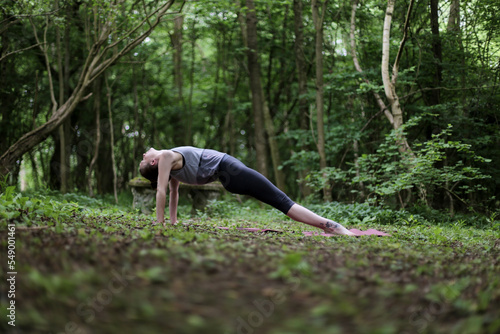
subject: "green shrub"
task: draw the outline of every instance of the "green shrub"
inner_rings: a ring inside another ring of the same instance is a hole
[[[436,191],[443,190],[455,200],[471,208],[472,204],[467,198],[469,194],[485,190],[482,181],[491,177],[482,173],[481,169],[476,165],[483,163],[489,163],[489,160],[477,155],[472,149],[471,145],[458,141],[448,140],[452,135],[452,126],[450,125],[440,133],[432,136],[432,139],[422,143],[413,144],[413,152],[399,152],[398,137],[407,136],[406,129],[419,123],[420,118],[416,118],[408,122],[400,130],[391,132],[374,154],[364,154],[358,159],[356,167],[353,163],[348,171],[333,167],[311,173],[307,179],[310,186],[317,190],[334,181],[338,183],[350,183],[353,187],[352,192],[359,193],[363,189],[368,193],[367,202],[372,203],[393,204],[395,197],[400,208],[405,208],[408,204],[409,199],[408,192],[413,191],[426,205]],[[452,153],[460,157],[454,162],[448,157]]]

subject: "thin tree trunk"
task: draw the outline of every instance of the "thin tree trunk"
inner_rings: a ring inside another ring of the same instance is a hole
[[[173,139],[176,139],[183,143],[181,145],[186,145],[186,129],[191,121],[189,117],[184,117],[184,113],[186,112],[186,103],[184,97],[184,92],[183,87],[184,83],[182,65],[183,67],[183,31],[184,17],[182,14],[177,16],[173,19],[174,23],[174,31],[172,35],[173,53],[173,60],[174,64],[173,68],[174,80],[174,88],[177,94],[176,100],[176,104],[179,110],[175,120],[174,131]]]
[[[89,193],[89,196],[92,197],[94,196],[92,184],[92,173],[97,161],[99,154],[99,148],[101,140],[100,114],[101,104],[101,85],[100,78],[94,82],[93,94],[94,92],[94,106],[96,125],[95,129],[96,135],[94,149],[94,154],[89,166],[88,176],[87,181]]]
[[[459,52],[454,52],[450,58],[460,58],[456,60],[458,60],[463,68],[465,68],[465,55],[463,43],[461,36],[461,31],[460,8],[460,0],[452,0],[451,3],[449,17],[448,19],[447,32],[453,36],[455,42],[458,46]],[[461,85],[464,90],[466,86],[465,71],[461,71]],[[462,94],[461,99],[463,107],[466,103],[466,95]],[[465,114],[466,108],[462,108]]]
[[[382,59],[381,70],[385,93],[390,105],[393,118],[393,129],[399,130],[404,123],[403,116],[403,111],[396,90],[396,83],[399,72],[399,64],[407,37],[409,25],[410,15],[414,4],[414,0],[410,0],[405,21],[402,40],[401,40],[396,58],[394,62],[391,79],[389,72],[389,61],[390,39],[391,23],[394,10],[395,0],[388,0],[388,4],[385,17],[384,24],[382,52]],[[413,168],[415,155],[410,147],[404,132],[398,131],[396,137],[399,152],[402,154],[402,161],[406,164],[408,169]],[[419,184],[419,197],[425,202],[427,202],[427,194],[424,184]]]
[[[279,169],[281,162],[279,151],[279,147],[276,138],[276,132],[270,109],[270,105],[272,105],[270,98],[272,95],[271,91],[272,89],[272,77],[274,58],[274,51],[275,47],[273,44],[270,48],[267,70],[267,80],[266,89],[262,91],[261,95],[263,99],[263,108],[264,124],[268,139],[271,156],[271,161],[273,166],[273,170],[277,187],[284,191],[286,191],[283,171]],[[271,23],[271,29],[272,39],[274,39],[275,33],[274,25]],[[266,9],[268,9],[269,19],[271,19],[270,14],[271,7],[269,4]],[[279,93],[275,95],[278,100],[280,95]],[[260,87],[263,87],[262,83]]]
[[[137,84],[137,80],[133,80],[133,86],[134,108],[134,128],[133,126],[134,131],[139,131],[140,124],[138,108],[138,97]],[[133,148],[132,155],[133,157],[132,176],[134,179],[137,175],[137,164],[138,166],[137,160],[140,154],[139,149],[139,141],[134,139],[133,144]],[[136,79],[136,70],[134,65],[132,68],[132,76]],[[140,131],[138,137],[140,137]]]
[[[434,77],[433,88],[430,95],[430,105],[438,105],[440,102],[440,91],[439,87],[441,86],[442,78],[442,48],[440,35],[439,30],[439,15],[438,0],[431,0],[430,3],[431,31],[432,33],[432,47],[434,58],[436,65],[436,69],[434,73]]]
[[[33,156],[33,152],[29,151],[28,154],[29,156],[32,169],[34,184],[35,189],[39,189],[39,176],[38,169],[35,157]]]
[[[67,147],[69,143],[66,142],[65,127],[64,121],[59,127],[58,131],[59,133],[60,156],[59,159],[60,165],[59,169],[60,185],[60,191],[65,194],[68,190],[68,174],[70,166],[69,165],[68,147]],[[65,86],[64,77],[63,58],[61,46],[61,37],[60,30],[58,25],[56,25],[56,46],[57,68],[58,72],[59,94],[58,105],[62,105],[65,99],[64,88]],[[54,0],[54,7],[57,12],[59,9],[59,0]]]
[[[318,138],[317,143],[317,147],[320,159],[320,168],[323,172],[323,177],[327,178],[324,171],[327,166],[325,146],[324,110],[324,92],[323,69],[323,23],[327,0],[322,3],[318,0],[312,0],[311,4],[312,10],[313,21],[315,28],[315,51],[316,73],[316,105],[317,127],[317,134]],[[331,190],[328,182],[323,189],[323,200],[327,202],[331,201]],[[319,7],[322,6],[321,13]]]
[[[399,97],[396,91],[396,85],[399,67],[399,63],[407,36],[407,32],[409,23],[409,17],[413,6],[414,0],[410,1],[405,24],[404,33],[393,67],[392,78],[389,73],[390,41],[390,36],[392,17],[393,16],[395,0],[388,0],[388,4],[385,17],[384,23],[382,47],[382,59],[381,70],[385,94],[390,105],[392,116],[392,125],[394,130],[399,130],[403,124],[403,111],[400,104]],[[411,149],[404,134],[400,133],[398,136],[398,148],[401,153],[412,153]]]
[[[192,127],[193,109],[192,107],[194,87],[194,82],[195,60],[196,34],[195,27],[197,21],[193,19],[193,23],[191,29],[193,33],[191,36],[191,65],[189,78],[190,80],[190,86],[188,102],[187,114],[187,122],[186,141],[186,145],[192,145],[193,143]]]
[[[239,69],[236,65],[236,69],[233,80],[231,81],[228,76],[227,66],[224,66],[223,76],[227,87],[228,87],[227,96],[227,111],[225,119],[224,128],[225,130],[223,138],[223,145],[222,145],[225,150],[229,150],[229,154],[234,156],[236,153],[236,134],[234,130],[234,117],[233,113],[235,101],[235,93],[237,89],[239,82]],[[236,63],[236,60],[233,61]]]
[[[278,144],[276,140],[276,132],[269,108],[269,105],[266,99],[266,95],[264,91],[260,74],[261,69],[259,60],[258,59],[258,47],[257,32],[256,27],[254,28],[246,30],[248,34],[255,34],[251,37],[248,37],[248,41],[252,40],[256,43],[252,48],[255,52],[255,62],[252,71],[258,73],[258,77],[254,78],[254,89],[260,89],[260,93],[258,95],[261,102],[257,102],[261,105],[264,127],[268,139],[271,156],[271,160],[276,183],[277,187],[284,191],[285,191],[285,181],[283,172],[279,168],[281,162]],[[255,21],[256,23],[255,7],[254,9]],[[254,91],[252,89],[252,96],[254,95]],[[270,90],[270,83],[267,88]],[[272,55],[270,55],[271,61],[272,63]],[[269,73],[272,71],[269,68]]]
[[[116,161],[114,151],[114,128],[113,124],[112,103],[112,93],[110,85],[109,86],[107,75],[105,75],[104,78],[106,87],[107,97],[108,116],[109,120],[110,134],[110,141],[111,159],[113,175],[113,186],[115,202],[118,204],[117,185],[117,176]]]
[[[183,38],[183,29],[184,15],[179,15],[174,18],[174,31],[173,35],[174,47],[174,76],[175,84],[178,96],[178,101],[182,104],[184,103],[183,90],[182,62],[182,54],[183,46],[182,48]]]
[[[451,4],[450,6],[448,22],[447,27],[447,31],[450,32],[456,32],[460,30],[460,0],[451,0]]]
[[[281,161],[278,144],[276,138],[276,133],[273,121],[270,112],[267,101],[264,101],[263,109],[265,125],[266,131],[268,135],[269,143],[271,154],[271,158],[277,187],[286,192],[285,179],[283,171],[279,169]],[[263,91],[262,93],[263,97],[264,95]]]
[[[309,129],[309,114],[308,101],[306,96],[307,92],[307,75],[306,62],[304,52],[304,35],[303,31],[304,29],[302,13],[303,13],[303,7],[302,0],[294,0],[293,6],[294,14],[294,27],[295,37],[294,48],[298,85],[298,98],[299,120],[300,128],[305,131]],[[312,190],[304,180],[299,185],[302,195],[305,197],[309,196],[312,192]],[[302,181],[309,173],[309,169],[304,170],[299,172],[299,176]],[[305,151],[309,149],[306,145],[300,148]]]
[[[353,61],[355,68],[358,72],[363,74],[363,71],[359,63],[356,50],[355,33],[356,26],[355,23],[356,12],[357,8],[358,0],[354,0],[352,4],[351,18],[350,33],[351,55],[352,55]],[[382,99],[379,94],[375,91],[373,91],[373,95],[380,109],[384,114],[389,121],[392,126],[394,121],[392,115]],[[371,83],[364,75],[362,80],[369,84]]]
[[[249,73],[251,97],[252,99],[252,106],[254,118],[254,130],[257,166],[257,170],[266,177],[269,177],[267,166],[266,139],[264,124],[264,111],[263,113],[264,102],[263,91],[261,81],[260,66],[258,58],[257,23],[255,6],[253,0],[246,0],[247,11],[246,16],[246,25],[242,26],[243,32],[246,36],[247,50],[248,69]]]
[[[354,164],[356,177],[360,177],[359,156],[359,143],[357,139],[354,139],[353,142]],[[354,114],[353,99],[349,97],[348,103],[348,107],[351,111],[351,115],[352,115],[351,119],[354,124],[356,117]],[[360,189],[359,195],[361,199],[365,199],[365,190],[364,183],[360,181],[359,186],[359,191]],[[362,115],[361,115],[364,119],[364,111],[362,111]]]

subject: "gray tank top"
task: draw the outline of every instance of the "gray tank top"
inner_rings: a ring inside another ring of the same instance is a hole
[[[183,156],[183,167],[178,170],[172,170],[170,174],[174,178],[184,183],[191,184],[204,184],[212,182],[217,179],[217,173],[220,162],[226,154],[210,149],[203,149],[190,146],[183,146],[170,149],[173,151],[179,153]]]

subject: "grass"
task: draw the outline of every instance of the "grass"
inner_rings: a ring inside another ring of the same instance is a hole
[[[12,193],[2,195],[0,226],[2,254],[7,250],[8,224],[15,224],[16,254],[16,327],[7,324],[7,286],[3,285],[0,311],[2,332],[15,333],[311,333],[498,333],[500,329],[500,235],[498,220],[475,217],[442,223],[427,220],[417,215],[371,209],[365,206],[325,205],[313,207],[351,228],[375,228],[390,233],[392,237],[304,237],[301,232],[313,228],[286,220],[279,212],[248,202],[241,204],[231,201],[214,202],[206,212],[193,219],[188,216],[189,206],[181,206],[180,215],[185,225],[163,227],[151,225],[152,217],[133,212],[125,206],[116,206],[80,195],[21,195]],[[284,233],[257,233],[218,229],[214,226],[247,226],[273,228]],[[7,257],[2,256],[2,282],[6,282]],[[485,220],[477,228],[472,219]]]

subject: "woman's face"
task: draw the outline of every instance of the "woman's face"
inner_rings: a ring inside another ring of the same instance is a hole
[[[140,164],[141,168],[144,165],[149,164],[153,161],[156,155],[156,150],[153,148],[151,148],[143,154],[143,159]]]

